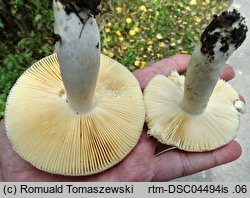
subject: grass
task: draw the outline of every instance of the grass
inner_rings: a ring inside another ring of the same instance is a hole
[[[119,61],[132,71],[138,68],[143,68],[150,62],[179,53],[190,54],[200,36],[201,32],[211,20],[214,14],[220,13],[222,9],[228,5],[228,1],[216,0],[180,0],[176,1],[172,0],[135,0],[132,5],[130,0],[117,0],[116,3],[110,3],[112,4],[110,13],[105,15],[106,21],[102,27],[102,45],[103,53]]]
[[[190,54],[202,31],[211,20],[214,14],[220,13],[222,9],[228,6],[228,0],[137,0],[132,1],[128,0],[106,0],[106,4],[101,6],[104,10],[98,20],[100,25],[102,45],[102,52],[120,62],[132,71],[138,68],[143,68],[149,63],[172,55],[178,53]],[[33,63],[44,56],[53,52],[52,40],[50,36],[53,29],[52,9],[46,11],[45,15],[37,14],[34,18],[38,31],[27,34],[18,33],[20,37],[19,41],[12,46],[6,43],[0,43],[0,52],[9,52],[3,58],[0,54],[0,118],[4,117],[5,102],[10,89],[21,74],[24,71]],[[40,9],[41,1],[35,1],[38,5],[36,9]],[[0,21],[0,30],[4,30],[4,24]],[[40,31],[45,29],[44,26],[52,30],[45,32]],[[36,36],[42,32],[41,37]],[[38,43],[37,38],[41,38]],[[12,35],[12,32],[7,33]]]

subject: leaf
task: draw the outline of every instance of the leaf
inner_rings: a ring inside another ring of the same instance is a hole
[[[0,20],[0,29],[4,29],[4,25],[1,19]]]
[[[35,22],[38,22],[42,17],[42,15],[38,14],[35,16]]]

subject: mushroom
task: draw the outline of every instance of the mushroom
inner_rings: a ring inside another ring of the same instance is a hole
[[[229,57],[242,43],[246,37],[247,28],[244,19],[237,10],[223,12],[220,16],[215,16],[213,20],[204,31],[192,54],[185,77],[180,75],[174,71],[168,77],[161,75],[155,76],[149,83],[144,91],[144,97],[146,109],[146,119],[149,129],[148,133],[154,137],[161,143],[174,146],[182,150],[194,152],[199,152],[213,150],[226,144],[236,137],[238,126],[239,128],[239,112],[244,111],[244,103],[240,101],[239,95],[229,84],[222,80],[218,80],[223,66]]]
[[[77,176],[94,174],[105,170],[113,166],[125,158],[138,142],[145,119],[145,110],[142,93],[138,82],[131,72],[121,64],[105,56],[100,54],[100,39],[98,27],[95,19],[88,9],[84,9],[76,3],[64,3],[64,1],[54,0],[53,4],[55,20],[55,33],[60,38],[56,43],[55,49],[56,53],[42,59],[31,66],[17,81],[11,90],[8,97],[5,115],[7,135],[14,149],[22,158],[41,170],[55,174]]]

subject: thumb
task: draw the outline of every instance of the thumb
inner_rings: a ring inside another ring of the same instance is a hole
[[[171,73],[171,71],[175,70],[180,73],[184,72],[186,69],[187,68],[190,57],[189,55],[174,55],[174,56],[167,58],[161,60],[157,62],[149,64],[148,67],[134,71],[133,73],[139,82],[142,90],[143,89],[144,89],[149,81],[156,75],[158,74],[167,75]]]

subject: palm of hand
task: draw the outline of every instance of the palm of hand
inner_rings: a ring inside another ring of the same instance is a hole
[[[177,150],[173,150],[158,156],[153,155],[158,144],[153,138],[146,137],[146,126],[144,129],[140,139],[137,145],[125,159],[117,165],[105,172],[90,176],[80,177],[69,177],[50,174],[39,170],[20,158],[12,149],[5,133],[4,123],[3,120],[0,124],[0,181],[82,181],[165,181],[197,172],[222,164],[235,160],[241,155],[241,147],[237,142],[233,141],[221,148],[214,151],[203,153],[189,153]],[[178,72],[182,72],[186,69],[189,57],[184,55],[179,55],[160,61],[145,69],[135,71],[134,74],[139,81],[142,89],[146,86],[147,82],[155,75],[160,73],[165,75],[169,74],[172,70],[177,70]],[[226,80],[230,80],[233,76],[233,71],[228,68],[230,67],[225,67],[224,71],[221,77]]]

